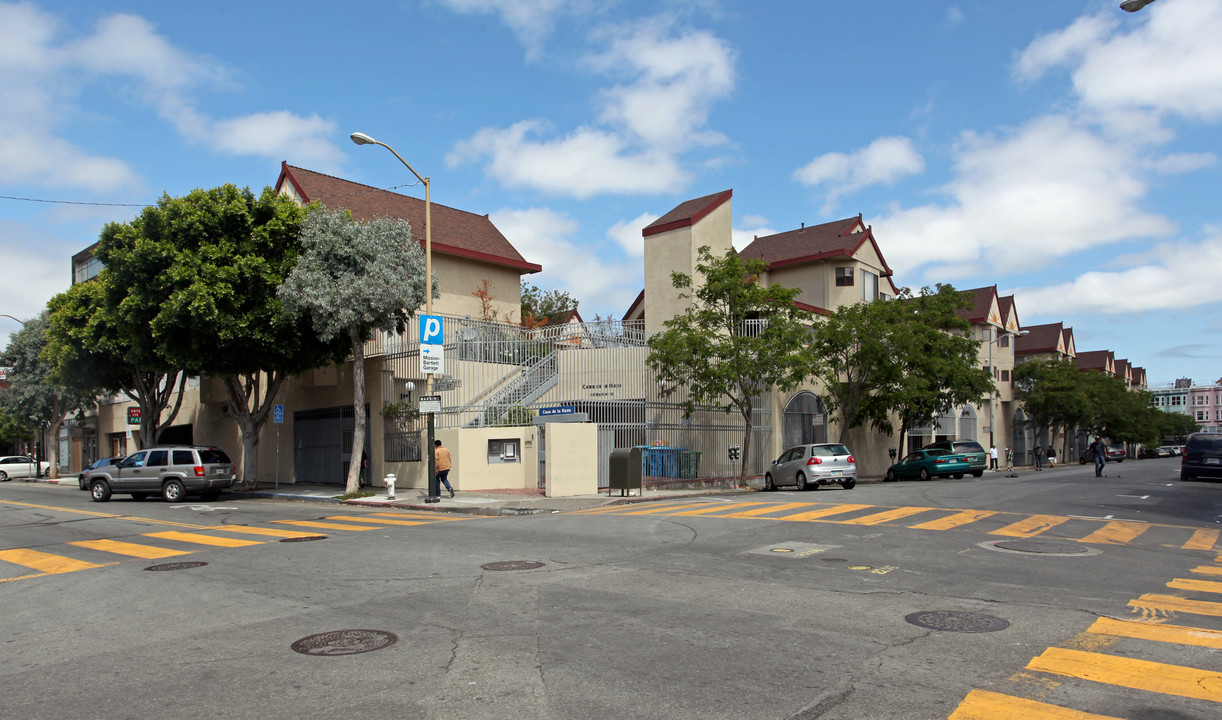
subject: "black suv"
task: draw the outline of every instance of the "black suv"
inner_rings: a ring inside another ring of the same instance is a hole
[[[159,494],[168,502],[179,502],[189,493],[199,494],[205,502],[219,498],[223,489],[231,487],[236,479],[235,466],[224,451],[212,446],[159,446],[138,451],[114,465],[105,465],[89,471],[85,478],[93,501],[107,502],[113,494],[129,494],[135,499],[140,500],[153,494]]]
[[[1199,432],[1191,435],[1182,449],[1181,462],[1181,481],[1190,481],[1202,476],[1222,478],[1222,433],[1210,432]]]

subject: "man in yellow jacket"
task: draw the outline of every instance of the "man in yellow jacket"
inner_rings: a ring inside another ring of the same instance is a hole
[[[448,475],[452,466],[452,460],[449,450],[443,447],[441,440],[435,440],[435,466],[438,488],[443,484],[452,499],[456,495],[448,480]]]

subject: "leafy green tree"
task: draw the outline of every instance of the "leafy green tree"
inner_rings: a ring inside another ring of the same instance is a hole
[[[35,436],[34,430],[23,424],[0,405],[0,443],[10,447],[19,443],[25,443],[31,441]]]
[[[567,315],[578,308],[579,301],[573,298],[566,292],[558,290],[544,291],[532,284],[528,284],[523,280],[521,290],[521,315],[524,322],[537,326],[545,324],[554,325],[564,321]]]
[[[13,335],[5,352],[5,359],[13,368],[9,375],[10,387],[0,393],[0,402],[11,416],[29,427],[35,427],[45,432],[50,477],[57,478],[59,465],[57,436],[63,423],[69,415],[93,404],[93,396],[60,384],[55,377],[55,365],[43,357],[42,352],[47,343],[48,311],[44,310],[40,315],[26,322],[21,330]]]
[[[1083,427],[1093,423],[1091,397],[1088,387],[1089,381],[1071,360],[1048,359],[1020,363],[1015,367],[1013,377],[1015,399],[1022,406],[1029,423],[1035,427],[1048,428],[1054,436],[1059,430],[1064,431],[1065,443],[1076,428]],[[1068,457],[1068,448],[1063,446],[1061,450],[1061,457]]]
[[[825,387],[819,398],[829,412],[839,415],[840,442],[846,442],[849,430],[867,425],[890,435],[893,429],[889,414],[895,400],[890,396],[900,384],[903,368],[893,355],[895,351],[890,335],[895,326],[893,301],[876,301],[842,306],[829,316],[815,324],[809,351],[822,361],[813,374]]]
[[[971,307],[968,295],[948,285],[938,284],[934,290],[925,287],[914,297],[906,288],[896,300],[888,301],[888,308],[893,311],[893,327],[886,340],[893,349],[892,358],[901,365],[896,387],[888,393],[892,407],[900,420],[899,447],[904,447],[906,430],[932,424],[942,415],[969,403],[977,402],[986,394],[995,390],[992,375],[978,365],[980,343],[969,335],[970,324],[957,314],[956,310]]]
[[[297,260],[301,225],[307,210],[269,187],[257,196],[248,189],[227,184],[210,190],[197,189],[182,197],[164,199],[140,215],[140,239],[125,255],[125,278],[134,285],[127,288],[124,302],[141,307],[155,307],[146,335],[153,352],[167,364],[188,374],[221,378],[227,394],[227,413],[241,429],[243,455],[242,481],[248,486],[256,483],[259,437],[286,377],[342,360],[349,344],[343,338],[324,344],[312,330],[309,320],[286,309],[276,293]],[[155,282],[142,281],[130,267],[137,263],[165,269]]]
[[[1159,437],[1165,442],[1182,438],[1199,430],[1200,426],[1193,417],[1185,414],[1160,410],[1156,417]]]
[[[348,211],[313,208],[302,225],[300,257],[277,293],[290,311],[307,316],[320,340],[325,343],[346,338],[354,362],[353,399],[355,423],[352,449],[355,457],[364,446],[366,428],[364,407],[365,388],[363,343],[377,330],[403,332],[409,319],[425,301],[430,285],[425,276],[424,250],[413,240],[410,227],[406,221],[381,218],[368,222],[355,222]],[[347,479],[347,493],[357,492],[359,479],[359,463],[351,462]],[[435,281],[430,290],[437,296]]]
[[[753,401],[762,393],[773,388],[783,392],[794,389],[809,376],[815,363],[808,347],[810,314],[793,306],[799,291],[758,282],[767,265],[758,259],[744,259],[732,250],[717,258],[706,245],[698,249],[699,283],[684,273],[672,272],[672,283],[691,304],[683,313],[665,322],[665,330],[650,338],[647,364],[661,380],[674,387],[686,386],[685,412],[690,415],[698,404],[724,406],[727,413],[737,409],[744,423],[741,473],[745,473],[749,457]]]

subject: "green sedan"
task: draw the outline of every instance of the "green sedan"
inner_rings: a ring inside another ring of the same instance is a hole
[[[928,481],[932,477],[952,477],[959,479],[971,470],[971,463],[965,455],[938,449],[922,449],[913,452],[889,468],[885,476],[885,481],[894,481],[905,478],[917,478]]]

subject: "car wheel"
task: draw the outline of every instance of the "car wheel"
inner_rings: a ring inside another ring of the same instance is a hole
[[[964,473],[954,473],[953,475],[954,479],[961,479],[964,477]]]
[[[1195,480],[1195,477],[1190,473],[1181,470],[1180,480],[1186,482],[1190,482]]]
[[[131,496],[134,500],[139,501],[143,501],[148,497],[148,493],[132,493]]]
[[[979,478],[983,476],[984,472],[985,471],[982,470],[978,471],[974,471],[971,473],[975,478]]]
[[[796,488],[798,491],[802,491],[806,490],[808,486],[805,477],[803,473],[799,472],[796,477]]]
[[[766,474],[764,484],[764,491],[770,492],[775,491],[776,487],[773,481],[771,474]]]
[[[0,471],[0,482],[7,481],[10,479],[7,473],[3,471]]]
[[[111,491],[108,485],[104,480],[97,479],[91,482],[90,489],[91,499],[96,502],[107,502],[111,497]]]
[[[888,469],[885,474],[884,482],[895,482],[897,479],[895,474],[892,469]]]
[[[162,494],[164,499],[168,502],[178,502],[186,495],[185,488],[179,479],[171,479],[164,484]]]
[[[931,474],[927,468],[921,468],[919,474],[920,480],[927,481],[931,479]]]
[[[853,489],[856,484],[856,480],[850,479],[841,483],[843,489],[848,490]]]
[[[201,493],[201,499],[207,502],[212,502],[217,500],[221,495],[221,490],[213,489],[215,490],[211,490],[205,491]]]

